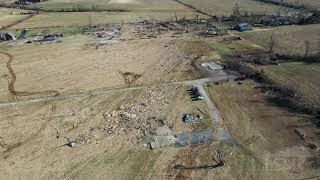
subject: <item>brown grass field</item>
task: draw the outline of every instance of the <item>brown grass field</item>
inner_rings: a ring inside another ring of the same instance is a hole
[[[115,23],[122,23],[137,22],[145,20],[158,20],[160,21],[173,20],[176,14],[179,19],[184,17],[189,18],[194,18],[198,13],[193,12],[189,10],[183,10],[174,12],[173,11],[159,12],[82,12],[60,13],[42,13],[30,19],[11,27],[12,29],[35,28],[47,27],[66,26],[82,26],[87,25],[90,23],[93,25],[97,25]]]
[[[320,9],[320,2],[317,0],[302,0],[298,1],[294,0],[285,0],[284,2],[295,5],[301,5],[314,9],[312,8]],[[282,2],[279,0],[271,0],[277,2]]]
[[[28,16],[26,15],[0,15],[0,22],[1,26],[5,26],[13,24],[17,21],[22,19]]]
[[[252,81],[246,81],[244,85],[230,84],[226,84],[210,87],[208,91],[220,111],[227,126],[231,133],[237,140],[244,149],[236,151],[229,165],[231,176],[237,179],[239,177],[249,179],[278,179],[298,178],[309,177],[305,174],[312,174],[316,175],[316,169],[312,170],[308,169],[308,156],[312,156],[307,150],[303,148],[298,136],[294,133],[294,129],[292,125],[296,125],[305,122],[310,122],[310,117],[297,114],[292,114],[287,111],[266,103],[263,93],[254,87],[260,86]],[[317,137],[317,134],[308,134],[311,136]],[[310,127],[305,128],[306,132]],[[316,127],[311,126],[311,129]]]
[[[119,92],[81,97],[57,101],[53,104],[49,102],[5,107],[1,107],[0,132],[2,147],[13,147],[8,150],[1,149],[3,161],[0,166],[2,177],[17,178],[37,176],[42,179],[80,179],[109,177],[114,179],[168,179],[181,177],[201,179],[214,177],[227,178],[267,179],[272,178],[305,178],[317,175],[317,169],[310,168],[312,154],[304,147],[299,138],[289,126],[309,122],[310,117],[290,113],[286,110],[268,104],[264,99],[264,95],[256,88],[257,84],[247,80],[243,86],[233,83],[213,86],[206,89],[210,94],[221,113],[225,124],[240,145],[235,147],[217,143],[212,144],[224,151],[227,165],[216,170],[170,170],[171,165],[182,164],[197,166],[212,164],[211,147],[207,145],[189,148],[176,148],[170,147],[152,151],[140,145],[132,144],[132,133],[128,132],[126,136],[102,134],[98,127],[105,127],[106,121],[102,115],[124,105],[131,105],[143,99],[154,88],[150,88],[126,92]],[[117,70],[142,73],[142,77],[136,83],[143,85],[186,79],[182,65],[170,70],[171,65],[181,62],[182,53],[189,56],[210,56],[212,50],[205,42],[197,40],[192,41],[163,38],[147,40],[135,40],[98,48],[87,46],[94,40],[83,35],[65,37],[63,44],[17,46],[7,49],[15,58],[12,64],[17,76],[16,89],[22,91],[31,91],[58,90],[63,96],[96,89],[105,89],[125,86]],[[207,112],[206,104],[202,101],[192,102],[183,86],[174,87],[158,87],[156,92],[165,92],[161,99],[149,99],[154,103],[148,107],[148,113],[171,121],[174,132],[189,131],[194,127],[181,123],[181,115],[197,108]],[[64,138],[56,139],[57,130],[61,136],[88,139],[96,143],[82,145],[73,149],[62,146],[65,142]],[[1,88],[1,101],[8,99],[7,88]],[[3,77],[0,81],[2,87],[7,87],[7,79]],[[5,62],[1,62],[1,72],[5,72]],[[205,47],[200,52],[195,50],[196,47]],[[22,96],[15,100],[24,100]],[[309,137],[315,136],[310,132]]]
[[[22,12],[28,12],[28,11],[20,9],[16,9],[4,8],[0,8],[0,15],[5,15],[16,14],[17,15],[21,13]]]
[[[163,39],[147,40],[141,41],[137,40],[129,42],[120,42],[115,44],[110,47],[107,46],[97,49],[89,45],[95,43],[94,39],[87,36],[79,35],[65,38],[62,44],[41,45],[37,44],[33,44],[13,47],[8,50],[14,57],[12,64],[13,68],[16,72],[17,79],[16,83],[18,88],[27,91],[32,91],[36,89],[39,91],[50,89],[55,89],[61,92],[86,91],[102,88],[113,88],[126,86],[119,72],[133,72],[137,74],[143,74],[137,83],[142,84],[151,84],[161,80],[165,81],[172,78],[173,74],[161,74],[165,71],[172,69],[174,67],[170,67],[166,70],[160,65],[167,61],[169,66],[181,61],[177,48],[170,40]],[[6,97],[7,93],[7,78],[2,78],[0,82],[1,86],[1,100]],[[1,61],[1,72],[7,72],[6,67],[6,61]],[[2,59],[7,59],[4,55],[0,55]],[[168,44],[171,48],[162,47]],[[161,77],[163,75],[168,77]],[[109,80],[105,81],[107,77]]]
[[[155,11],[178,11],[185,8],[174,1],[170,0],[152,1],[154,0],[91,0],[93,1],[79,0],[75,1],[71,0],[51,0],[31,5],[38,8],[43,9],[49,10],[70,9],[78,8],[90,9],[95,10],[93,9],[102,10],[118,10],[141,11],[146,12]]]
[[[4,8],[0,8],[0,28],[4,26],[10,25],[26,17],[28,15],[22,15],[19,13],[23,12],[27,12],[23,10],[12,9]]]
[[[311,52],[315,53],[319,52],[320,48],[320,25],[306,25],[304,26],[286,26],[274,28],[257,30],[255,31],[251,31],[237,34],[246,39],[263,47],[268,48],[269,43],[271,37],[274,32],[275,35],[275,53],[287,54],[298,55],[303,55],[305,47],[305,41],[310,41]]]
[[[227,0],[222,1],[216,0],[182,0],[182,2],[189,4],[203,11],[212,15],[220,15],[218,16],[224,15],[228,15],[232,14],[233,10],[233,8],[237,2],[239,6],[242,11],[254,12],[259,13],[275,14],[279,7],[275,5],[265,4],[267,3],[261,3],[254,0],[237,0],[239,1]]]
[[[104,114],[117,110],[123,105],[141,104],[141,99],[148,102],[145,112],[137,113],[138,116],[145,116],[168,120],[176,133],[184,131],[190,131],[194,128],[185,124],[181,121],[182,114],[199,108],[206,112],[207,107],[203,101],[193,102],[188,95],[185,88],[180,85],[159,87],[157,84],[182,80],[190,77],[184,64],[179,44],[181,40],[174,38],[170,38],[170,35],[155,39],[139,39],[131,33],[131,26],[124,25],[124,36],[131,40],[98,47],[90,45],[95,43],[95,39],[86,35],[66,36],[62,44],[51,44],[47,45],[34,43],[21,46],[1,46],[1,50],[11,53],[14,58],[11,65],[16,75],[15,90],[22,92],[41,92],[51,90],[59,91],[67,99],[31,104],[20,104],[12,106],[0,107],[0,130],[1,143],[0,150],[1,157],[0,173],[2,178],[28,178],[36,177],[40,179],[85,179],[89,178],[98,179],[106,177],[113,179],[139,179],[143,178],[154,179],[176,177],[176,172],[168,172],[168,167],[175,160],[179,163],[182,150],[191,153],[189,149],[168,148],[152,151],[140,144],[134,143],[135,134],[129,130],[122,134],[106,135],[101,127],[107,127],[107,119],[104,118]],[[6,65],[8,57],[1,55],[0,70],[1,74],[0,85],[1,102],[8,101],[19,101],[34,98],[39,98],[38,95],[24,97],[20,96],[11,97],[8,88],[9,73]],[[106,91],[110,89],[127,87],[119,71],[143,74],[134,85],[147,86],[155,84],[155,86],[134,90],[94,95],[90,95],[91,90]],[[89,142],[73,149],[63,145],[67,142],[64,137],[85,139]],[[200,157],[195,153],[194,161],[200,165],[213,160],[202,157],[208,154],[208,150],[199,148]],[[192,173],[187,176],[204,177],[209,173]],[[89,92],[88,96],[69,98],[82,92]],[[57,139],[57,132],[61,137]],[[160,93],[159,98],[154,98]],[[200,162],[199,158],[205,159]]]
[[[251,32],[239,33],[238,35],[242,36],[247,40],[259,45],[267,49],[269,44],[271,35],[274,33],[276,38],[275,45],[275,53],[294,55],[298,55],[303,56],[305,51],[305,41],[310,41],[310,53],[315,54],[320,52],[320,25],[307,25],[305,26],[287,26],[276,28],[256,30]],[[258,69],[263,69],[268,77],[278,83],[283,85],[287,85],[295,89],[302,98],[314,104],[320,104],[319,96],[318,92],[319,86],[317,73],[318,75],[320,68],[317,64],[308,64],[297,62],[291,62],[289,63],[282,63],[278,66],[257,66]]]
[[[8,146],[23,142],[21,145],[4,154],[7,156],[3,160],[3,148],[1,147],[1,168],[0,173],[2,178],[16,179],[36,177],[40,179],[99,179],[107,177],[113,179],[150,179],[169,178],[172,176],[167,172],[168,166],[183,149],[180,149],[171,147],[159,150],[152,151],[140,145],[132,144],[132,136],[129,131],[124,135],[118,135],[114,134],[106,136],[98,127],[105,126],[106,121],[103,117],[103,114],[123,105],[141,100],[150,89],[123,93],[117,93],[110,95],[101,95],[85,97],[54,102],[56,107],[53,118],[51,116],[51,103],[41,103],[30,105],[19,105],[14,108],[0,108],[1,116],[1,136],[5,141]],[[204,109],[206,105],[202,102],[193,103],[186,95],[184,88],[179,88],[164,96],[162,100],[158,100],[153,106],[149,106],[151,112],[157,111],[156,117],[160,117],[170,119],[176,132],[183,131],[189,131],[192,129],[184,125],[180,119],[181,114],[197,107]],[[56,129],[58,129],[61,137],[70,137],[88,139],[93,143],[84,145],[71,149],[66,146],[61,146],[67,142],[64,138],[56,139]],[[205,175],[197,173],[194,177],[204,177]],[[165,88],[162,90],[173,90]],[[74,116],[70,115],[75,112]]]
[[[89,2],[84,0],[48,0],[31,6],[46,10],[55,10],[81,8],[105,10],[126,10],[126,12],[41,12],[33,17],[6,30],[18,34],[22,29],[29,28],[27,39],[0,43],[0,179],[113,179],[117,180],[200,179],[257,179],[261,180],[278,179],[315,179],[320,177],[319,170],[320,155],[319,147],[320,141],[319,119],[281,107],[268,99],[268,94],[261,90],[261,84],[249,79],[242,84],[232,81],[221,83],[203,83],[205,75],[195,68],[195,63],[218,61],[223,63],[235,51],[252,51],[263,48],[267,49],[271,34],[276,33],[276,53],[291,54],[302,54],[306,39],[311,42],[311,49],[314,54],[320,50],[320,25],[294,26],[286,26],[274,28],[256,28],[252,31],[242,33],[230,31],[230,35],[242,36],[243,40],[233,40],[227,35],[202,38],[198,30],[204,30],[207,24],[183,25],[155,26],[157,21],[173,20],[175,15],[179,18],[194,18],[198,14],[191,9],[172,0],[93,0]],[[320,65],[297,62],[290,62],[277,65],[254,66],[277,83],[291,85],[303,99],[320,105]],[[151,150],[148,143],[143,137],[152,138],[155,134],[154,129],[165,125],[172,129],[174,133],[190,132],[205,128],[211,128],[214,132],[214,138],[228,138],[228,133],[219,133],[222,127],[229,131],[235,144],[226,143],[213,139],[213,143],[178,148],[171,146]],[[180,0],[212,15],[230,15],[236,1],[228,0]],[[259,12],[274,13],[280,7],[252,0],[238,0],[241,10]],[[62,42],[49,44],[36,42],[26,43],[48,27],[47,33],[63,33]],[[21,10],[0,8],[0,24],[9,24],[19,20]],[[208,92],[209,101],[196,101],[190,97],[190,87],[196,85]],[[192,112],[202,113],[203,118],[200,123],[189,124],[182,121],[183,114]],[[109,34],[104,38],[89,33],[98,30]],[[76,147],[67,147],[67,138],[76,139]],[[130,84],[124,74],[133,74],[137,79]],[[117,37],[108,39],[112,29],[117,33],[119,27],[121,34]],[[302,139],[295,131],[301,128],[306,134]],[[220,153],[224,166],[219,166],[216,153]],[[152,20],[148,23],[134,23],[144,20]],[[100,26],[91,28],[84,27],[90,24]],[[318,147],[313,149],[307,143],[312,143]],[[222,123],[217,123],[220,114],[222,118]],[[210,98],[216,108],[210,106]]]
[[[93,10],[92,8],[103,8],[100,10],[107,10],[122,9],[130,12],[82,12],[62,13],[64,12],[56,13],[47,13],[43,12],[35,16],[34,17],[16,25],[11,29],[36,28],[64,26],[79,26],[88,25],[90,21],[94,25],[110,23],[124,23],[141,21],[146,20],[155,20],[164,21],[173,20],[176,16],[179,18],[193,18],[197,15],[201,17],[207,17],[194,12],[189,8],[170,0],[162,1],[140,0],[128,1],[124,3],[121,1],[101,1],[97,0],[90,3],[86,1],[69,1],[50,1],[34,4],[35,7],[47,9],[58,10],[60,8],[69,9],[81,7]]]

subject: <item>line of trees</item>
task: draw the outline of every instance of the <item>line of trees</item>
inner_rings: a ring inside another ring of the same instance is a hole
[[[314,51],[310,41],[309,40],[305,40],[304,42],[303,53],[295,55],[281,54],[277,53],[277,56],[285,60],[300,61],[306,62],[309,63],[319,63],[320,61],[320,50],[318,49]],[[270,36],[270,38],[268,44],[268,53],[273,54],[275,53],[275,48],[277,45],[277,37],[276,32],[273,32]],[[319,40],[319,45],[316,45],[320,47],[320,42]]]
[[[316,104],[312,103],[301,96],[296,90],[295,86],[290,82],[282,84],[275,81],[267,76],[263,70],[259,71],[255,69],[249,64],[246,63],[241,60],[232,58],[234,59],[226,61],[226,67],[233,70],[237,71],[242,74],[249,78],[253,79],[259,82],[264,84],[263,90],[271,92],[267,98],[271,102],[295,110],[295,111],[312,115],[319,116],[320,114],[320,107]]]
[[[305,4],[303,0],[296,0],[293,2],[289,2],[285,0],[255,0],[257,1],[267,3],[271,3],[282,7],[293,8],[291,9],[306,10],[312,12],[318,12],[320,8],[315,5],[313,6]]]

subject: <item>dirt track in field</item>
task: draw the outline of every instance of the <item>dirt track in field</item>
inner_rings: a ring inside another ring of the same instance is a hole
[[[28,137],[24,140],[13,144],[9,144],[9,145],[4,142],[3,145],[4,143],[5,152],[4,150],[2,158],[6,159],[7,158],[11,155],[11,152],[15,149],[24,145],[30,142],[40,135],[47,126],[48,125],[50,124],[51,120],[53,120],[53,117],[56,111],[56,105],[53,101],[49,102],[51,103],[50,117],[45,121],[37,131]],[[59,133],[57,130],[57,138],[59,137]]]
[[[8,80],[8,89],[12,96],[22,96],[39,95],[49,95],[53,94],[55,96],[59,96],[59,92],[54,90],[43,91],[35,92],[28,92],[16,91],[14,85],[16,81],[17,78],[15,73],[11,66],[11,64],[13,60],[14,59],[12,55],[8,53],[0,51],[0,53],[6,55],[9,59],[6,64],[7,68],[10,73],[11,77],[10,78],[7,74],[6,76]]]
[[[53,95],[53,97],[55,97],[59,96],[59,92],[54,90],[43,91],[35,92],[28,92],[16,91],[15,88],[14,84],[15,84],[17,78],[15,73],[11,66],[11,64],[14,58],[11,54],[4,52],[0,51],[0,53],[7,56],[8,60],[6,64],[8,70],[10,74],[10,77],[9,75],[5,75],[8,80],[8,89],[12,98],[10,99],[16,101],[17,96],[22,96],[41,95],[39,96],[48,95]],[[7,158],[10,154],[11,151],[31,141],[35,138],[43,131],[53,118],[52,118],[55,113],[56,109],[56,105],[55,105],[54,101],[50,101],[51,105],[51,109],[50,118],[47,119],[38,130],[29,137],[28,137],[23,141],[18,142],[10,145],[6,144],[5,142],[1,143],[2,145],[5,149],[3,158]],[[3,140],[2,136],[0,138]]]

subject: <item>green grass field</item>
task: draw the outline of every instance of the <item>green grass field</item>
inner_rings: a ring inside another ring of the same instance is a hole
[[[276,82],[281,84],[285,84],[289,86],[294,88],[297,92],[301,96],[308,101],[314,104],[320,105],[320,90],[319,92],[320,86],[320,64],[308,64],[297,62],[292,63],[285,63],[278,66],[268,66],[264,68],[264,71],[268,77],[272,79]]]

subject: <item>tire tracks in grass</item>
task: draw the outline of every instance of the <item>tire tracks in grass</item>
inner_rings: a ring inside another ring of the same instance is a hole
[[[14,71],[11,66],[11,64],[13,60],[14,59],[12,55],[6,52],[0,51],[0,54],[6,55],[9,59],[6,65],[9,72],[11,76],[10,78],[7,74],[6,76],[8,80],[8,89],[11,95],[14,96],[23,96],[40,95],[49,95],[54,94],[54,98],[56,96],[59,96],[59,92],[55,90],[41,91],[32,92],[18,91],[15,90],[15,86],[14,85],[17,79],[17,77]]]
[[[9,75],[5,75],[8,81],[8,88],[10,95],[9,99],[16,101],[19,96],[32,96],[30,95],[49,96],[55,97],[59,96],[59,92],[55,90],[39,91],[32,92],[22,91],[16,91],[14,86],[17,79],[17,77],[12,67],[11,68],[11,64],[14,58],[11,54],[6,52],[0,51],[0,54],[2,54],[8,57],[8,62],[7,60],[6,66],[10,74],[10,77]],[[5,149],[3,153],[3,157],[4,159],[8,158],[13,150],[21,146],[30,142],[41,134],[42,132],[47,126],[54,118],[53,117],[56,111],[56,105],[54,101],[48,101],[51,105],[50,113],[49,118],[45,120],[45,121],[37,131],[23,141],[18,142],[13,144],[6,144],[3,138],[1,137],[3,142],[2,144]],[[57,134],[59,133],[57,130]]]

